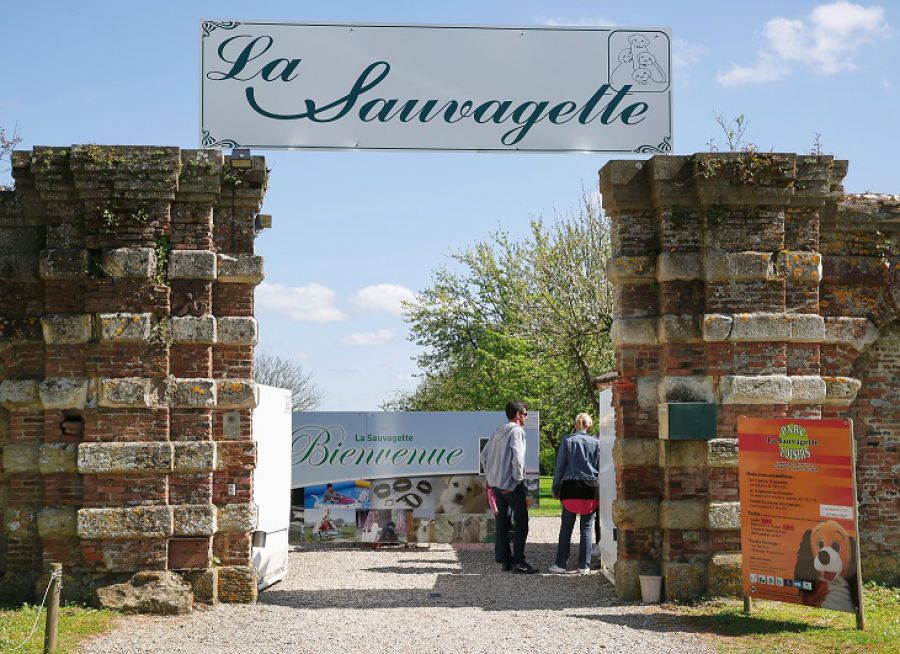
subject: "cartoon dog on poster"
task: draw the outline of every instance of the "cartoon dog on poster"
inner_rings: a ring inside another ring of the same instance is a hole
[[[829,520],[821,522],[805,532],[800,543],[794,574],[796,584],[798,580],[814,582],[812,590],[800,589],[800,598],[805,605],[851,612],[855,612],[859,600],[858,596],[856,540],[836,521]]]

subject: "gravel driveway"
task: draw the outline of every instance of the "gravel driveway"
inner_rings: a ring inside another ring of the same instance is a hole
[[[91,641],[81,650],[86,653],[279,653],[348,651],[368,654],[418,652],[489,652],[516,651],[567,652],[604,650],[610,652],[689,653],[714,651],[675,618],[635,604],[617,605],[612,587],[602,575],[515,575],[501,571],[489,546],[463,546],[435,545],[429,550],[304,549],[291,553],[288,577],[261,594],[258,605],[220,605],[214,609],[179,617],[134,616],[123,619],[117,631]],[[529,560],[543,570],[553,562],[559,519],[532,518],[527,552]]]

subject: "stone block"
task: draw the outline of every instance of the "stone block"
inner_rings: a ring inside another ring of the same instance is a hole
[[[98,443],[80,443],[78,449],[78,471],[83,474],[142,472],[143,473],[172,471],[173,459],[173,447],[171,442],[100,442]]]
[[[617,468],[628,466],[640,467],[657,465],[658,453],[659,441],[655,439],[637,439],[631,438],[627,439],[617,438],[614,444],[612,453],[614,463]]]
[[[732,502],[710,502],[707,507],[706,525],[709,530],[739,530],[741,526],[740,502],[736,501]]]
[[[658,402],[657,395],[657,387],[660,379],[655,378],[637,378],[637,395],[638,403],[641,408],[650,409],[655,408]]]
[[[218,591],[219,601],[233,603],[254,603],[257,598],[257,581],[255,568],[251,566],[226,566],[218,568]]]
[[[152,314],[148,313],[99,313],[100,341],[121,343],[134,342],[149,342],[152,329]]]
[[[204,570],[199,570],[187,571],[183,574],[183,578],[191,585],[194,601],[211,606],[217,604],[218,600],[218,568],[209,568]]]
[[[258,340],[258,324],[256,319],[252,317],[221,317],[216,320],[217,324],[217,342],[221,344],[242,344],[255,345]]]
[[[157,258],[156,251],[152,248],[116,248],[104,252],[103,259],[103,268],[107,275],[113,278],[128,278],[147,279],[152,278],[156,275]]]
[[[702,402],[711,403],[715,402],[715,395],[713,378],[705,376],[668,376],[662,378],[658,386],[658,403],[681,402]]]
[[[824,318],[825,327],[824,342],[832,344],[848,344],[858,351],[862,351],[877,340],[879,333],[878,329],[868,318],[838,317],[828,317]]]
[[[39,472],[39,462],[40,446],[36,443],[6,443],[3,447],[3,468],[6,473],[11,474],[34,474]]]
[[[788,404],[791,397],[791,380],[785,375],[767,375],[745,376],[736,375],[720,377],[720,388],[723,404]]]
[[[610,258],[607,263],[607,278],[609,282],[616,284],[654,280],[656,276],[656,261],[654,256],[621,256]]]
[[[68,248],[41,250],[39,257],[39,274],[42,279],[50,281],[74,280],[80,278],[86,274],[88,269],[88,250]]]
[[[38,265],[38,257],[33,254],[14,254],[4,253],[0,255],[0,280],[23,281],[33,280],[37,279]]]
[[[78,510],[77,521],[78,536],[83,539],[96,539],[100,540],[115,539],[165,538],[172,535],[173,527],[172,507],[148,505],[125,508],[83,508]]]
[[[73,507],[64,507],[60,508],[44,508],[39,511],[37,515],[37,530],[41,538],[46,539],[52,539],[75,538],[77,535],[77,510]]]
[[[197,379],[175,379],[170,382],[169,392],[170,406],[184,408],[197,408],[214,407],[216,403],[216,382],[211,379],[195,378]]]
[[[223,254],[218,254],[218,281],[225,282],[258,284],[264,279],[263,264],[263,258],[256,255],[245,254],[236,256]]]
[[[706,563],[689,563],[663,562],[663,583],[665,600],[669,602],[692,602],[704,594],[706,578]]]
[[[641,595],[639,578],[640,572],[640,563],[636,560],[624,560],[620,559],[615,562],[614,567],[614,574],[616,595],[619,600],[626,601],[641,600]]]
[[[41,474],[49,474],[72,473],[77,472],[77,445],[73,443],[51,443],[41,445],[39,452],[38,467]]]
[[[743,281],[763,281],[774,278],[774,269],[771,252],[732,252],[712,251],[707,254],[704,263],[704,268],[706,280],[712,282]]]
[[[826,399],[826,385],[824,380],[818,375],[804,376],[789,376],[791,383],[791,397],[790,402],[793,404],[820,404]]]
[[[217,532],[217,514],[216,507],[210,503],[203,505],[176,505],[172,507],[173,515],[173,535],[193,537],[211,536]]]
[[[817,252],[795,251],[782,251],[777,254],[776,267],[783,275],[789,283],[798,284],[818,284],[822,278],[822,259],[821,254]]]
[[[89,384],[89,380],[85,378],[74,378],[54,377],[45,379],[40,383],[39,390],[42,405],[46,409],[83,409],[87,404]]]
[[[729,339],[733,324],[733,316],[726,314],[704,314],[702,322],[702,332],[703,340],[707,342],[723,342]]]
[[[686,440],[680,441],[660,440],[658,463],[660,467],[677,467],[700,468],[705,467],[707,455],[707,441],[699,440]]]
[[[216,380],[216,406],[219,408],[254,408],[257,403],[255,382],[248,380]]]
[[[681,315],[667,314],[661,316],[658,322],[657,335],[659,343],[696,343],[703,342],[703,338],[700,326],[698,323],[698,317],[691,315]]]
[[[855,401],[857,394],[861,387],[861,381],[857,379],[847,377],[831,376],[823,376],[822,379],[825,384],[825,393],[824,404],[842,406],[849,406]]]
[[[216,443],[211,441],[190,441],[188,442],[174,442],[173,467],[174,472],[182,473],[211,472],[216,468]]]
[[[39,382],[35,380],[18,380],[6,379],[0,382],[0,405],[9,410],[36,409],[42,408],[39,389]]]
[[[144,378],[101,378],[100,387],[99,407],[150,407],[155,405],[159,398],[159,393],[153,379]]]
[[[660,526],[666,529],[689,530],[706,529],[706,505],[703,501],[685,500],[663,500],[660,504]]]
[[[654,499],[644,500],[629,500],[617,499],[613,501],[613,520],[619,529],[634,529],[655,528],[659,526],[659,520],[660,502]]]
[[[37,512],[34,508],[16,507],[6,507],[3,514],[6,533],[7,537],[19,539],[29,539],[37,536]]]
[[[791,337],[791,322],[787,314],[767,313],[734,314],[729,340],[737,342],[759,342],[788,341]]]
[[[707,570],[707,595],[714,596],[724,596],[739,597],[743,595],[742,561],[742,554],[716,554],[710,560]]]
[[[257,508],[255,504],[245,503],[241,504],[230,504],[218,507],[217,512],[217,528],[218,532],[231,532],[246,533],[254,530],[257,525]]]
[[[657,320],[654,318],[618,318],[613,321],[610,333],[613,344],[617,346],[640,345],[657,344],[656,326]]]
[[[738,454],[738,439],[734,438],[718,438],[707,441],[707,448],[706,463],[708,467],[717,468],[737,468],[739,463]]]
[[[206,344],[213,344],[216,340],[216,319],[210,315],[196,317],[190,316],[170,318],[170,333],[173,343]]]
[[[192,585],[171,571],[142,571],[134,574],[128,582],[110,585],[97,589],[96,593],[99,604],[104,608],[125,613],[144,613],[164,615],[178,615],[190,613],[193,606],[193,598]]]
[[[657,281],[662,282],[699,280],[704,278],[702,254],[695,252],[684,253],[675,252],[660,254],[657,259]]]
[[[92,325],[91,314],[49,314],[41,318],[44,341],[48,344],[81,344],[89,342],[92,336]]]
[[[790,335],[790,341],[795,342],[804,342],[819,343],[823,341],[825,337],[825,322],[822,316],[815,314],[789,314],[791,332]]]
[[[168,279],[173,280],[182,279],[215,280],[217,276],[217,256],[215,252],[202,250],[172,250],[170,254],[168,268]]]

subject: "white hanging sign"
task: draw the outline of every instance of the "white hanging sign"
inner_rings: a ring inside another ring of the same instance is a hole
[[[666,152],[672,150],[670,31],[656,28],[410,26],[265,23],[261,22],[203,21],[201,28],[201,142],[204,147],[221,147],[395,150],[579,152]]]

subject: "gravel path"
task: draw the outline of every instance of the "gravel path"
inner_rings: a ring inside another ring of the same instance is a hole
[[[85,653],[279,653],[346,651],[370,654],[414,652],[487,652],[518,651],[563,652],[589,651],[665,653],[704,653],[714,651],[675,617],[635,604],[617,605],[612,587],[603,576],[512,575],[501,571],[489,546],[464,546],[435,545],[429,550],[302,549],[291,554],[288,577],[261,594],[258,605],[226,605],[180,617],[133,616],[123,619],[117,631],[91,641],[81,650]],[[527,553],[530,561],[544,570],[552,563],[559,522],[556,518],[532,518]]]

